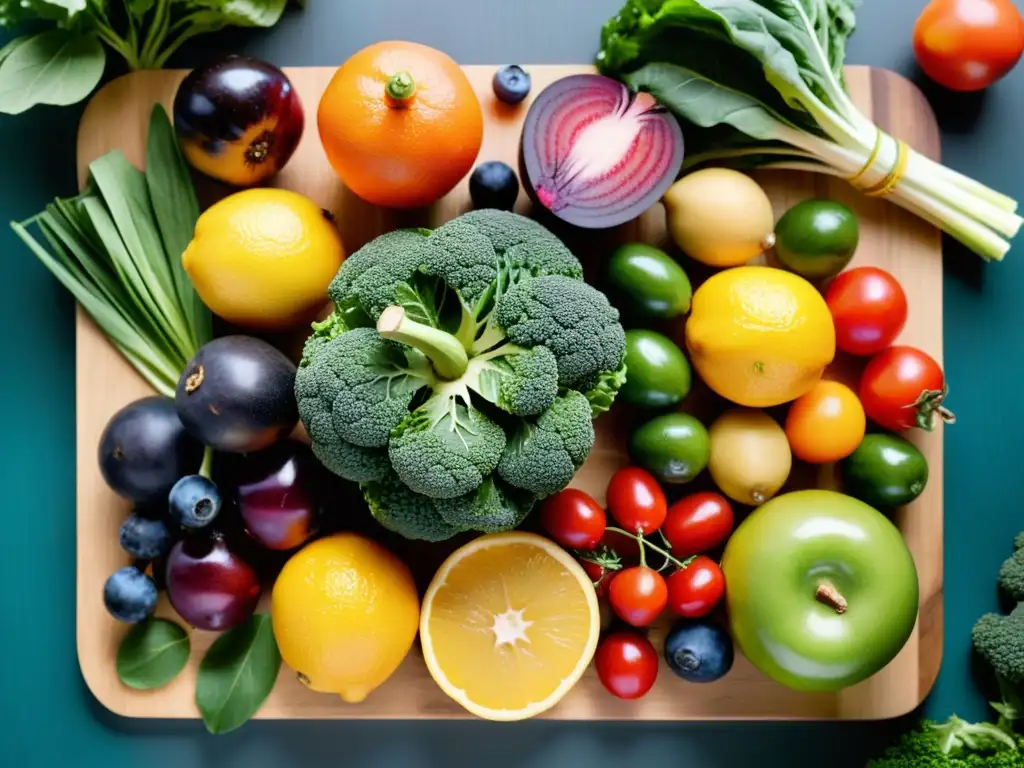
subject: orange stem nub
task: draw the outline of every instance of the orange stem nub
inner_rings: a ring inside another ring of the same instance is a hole
[[[402,71],[397,73],[390,78],[385,88],[385,93],[390,104],[393,106],[401,107],[408,106],[415,94],[417,89],[415,81],[412,76],[408,71]]]

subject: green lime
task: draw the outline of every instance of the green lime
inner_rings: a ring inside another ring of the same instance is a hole
[[[854,452],[841,462],[844,491],[874,507],[883,510],[903,506],[915,500],[923,491],[927,483],[929,471],[926,459],[919,449],[907,440],[892,433],[868,433]]]
[[[669,318],[684,314],[689,310],[692,294],[691,284],[684,270],[671,258],[658,248],[642,243],[630,243],[618,247],[610,257],[607,267],[607,282],[612,301],[624,314],[650,317]]]
[[[790,270],[806,278],[814,280],[832,277],[844,269],[853,257],[859,241],[859,223],[857,217],[848,207],[834,200],[816,198],[804,201],[790,208],[777,223],[775,231],[775,253],[780,263]]]
[[[638,427],[630,437],[628,448],[632,461],[646,469],[663,483],[686,483],[692,481],[707,465],[710,453],[710,440],[705,426],[694,417],[685,413],[675,412],[658,416]]]
[[[687,396],[691,387],[691,368],[682,351],[673,341],[663,334],[648,330],[634,329],[626,332],[626,381],[619,393],[619,397],[630,405],[647,408],[662,408],[677,404]]]

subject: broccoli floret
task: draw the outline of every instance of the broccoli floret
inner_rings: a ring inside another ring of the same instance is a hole
[[[512,414],[523,416],[537,416],[553,403],[558,393],[558,368],[553,353],[547,348],[542,346],[526,349],[506,343],[493,352],[477,357],[470,361],[465,380],[467,386],[489,402]]]
[[[531,494],[509,487],[489,477],[478,489],[460,497],[444,500],[435,500],[435,505],[438,512],[445,521],[457,528],[488,533],[511,530],[519,526],[525,519],[536,501]]]
[[[415,493],[402,483],[392,471],[379,481],[363,483],[361,488],[371,514],[383,527],[408,539],[436,542],[446,540],[465,530],[453,526],[442,519],[431,499]]]
[[[619,313],[601,292],[586,283],[556,274],[528,280],[515,286],[498,300],[494,313],[497,321],[512,342],[524,347],[547,346],[554,354],[558,364],[560,386],[586,391],[596,386],[602,374],[618,370],[625,357],[625,333],[619,321]]]
[[[584,395],[575,391],[570,391],[557,399],[533,424],[523,421],[514,435],[510,436],[504,453],[498,466],[498,475],[508,483],[543,498],[565,487],[588,456],[595,439],[590,404]]]
[[[447,285],[456,289],[463,302],[468,306],[476,305],[492,290],[496,280],[499,258],[490,240],[463,216],[445,224],[433,232],[428,239],[431,247],[427,254],[426,271],[441,278]]]
[[[1007,616],[991,613],[986,614],[979,619],[972,629],[972,641],[974,648],[991,666],[999,678],[1015,686],[1024,683],[1024,603],[1019,603]]]
[[[925,721],[913,730],[903,735],[897,743],[886,750],[883,755],[869,762],[866,768],[1020,768],[1024,763],[1024,759],[1018,750],[1017,740],[991,723],[969,723],[953,714],[945,723]]]
[[[374,329],[356,328],[328,341],[303,359],[297,371],[295,388],[299,411],[304,423],[317,423],[315,440],[320,441],[330,438],[323,428],[323,414],[330,414],[334,432],[342,440],[364,447],[386,447],[391,432],[407,415],[415,393],[432,382],[433,374],[427,360],[420,353],[384,339]]]
[[[314,456],[330,471],[347,480],[354,482],[363,482],[381,480],[392,471],[387,451],[381,448],[366,448],[339,439],[330,442],[312,441],[311,446]]]
[[[355,281],[368,271],[378,265],[390,262],[396,254],[421,249],[430,231],[419,229],[400,229],[382,235],[369,242],[346,258],[328,288],[328,297],[337,305],[344,304],[351,298]]]
[[[478,410],[443,396],[435,396],[405,419],[393,432],[389,445],[389,458],[399,478],[415,492],[434,498],[454,498],[477,488],[497,466],[506,442],[503,430]]]
[[[1001,591],[1009,598],[1016,602],[1024,601],[1024,531],[1014,538],[1014,553],[1002,563],[998,573],[998,585]]]
[[[510,212],[493,209],[482,209],[469,212],[458,219],[472,226],[487,238],[495,251],[502,256],[503,267],[512,283],[526,276],[562,275],[578,280],[583,280],[583,269],[579,261],[557,237],[536,221]]]

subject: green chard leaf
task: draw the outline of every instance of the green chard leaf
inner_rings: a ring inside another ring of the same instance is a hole
[[[62,106],[82,101],[97,86],[104,70],[105,52],[99,40],[93,34],[80,34],[62,29],[55,29],[41,33],[21,42],[9,52],[0,64],[0,113],[19,114],[38,104]]]
[[[153,618],[132,627],[123,638],[117,653],[116,666],[118,677],[127,686],[141,690],[149,690],[159,688],[171,681],[186,666],[191,648],[188,634],[178,625],[165,619]]]
[[[196,703],[208,731],[216,734],[228,732],[244,724],[259,710],[274,686],[281,664],[281,657],[273,634],[270,614],[256,614],[243,624],[224,633],[212,644],[200,665],[196,686]]]
[[[0,65],[2,65],[3,61],[13,53],[15,49],[23,43],[29,40],[32,36],[26,35],[11,40],[2,47],[0,47]]]
[[[280,19],[287,5],[287,0],[192,0],[192,5],[207,9],[193,13],[192,17],[198,26],[216,28],[229,25],[247,27],[259,27],[268,28],[274,26]]]

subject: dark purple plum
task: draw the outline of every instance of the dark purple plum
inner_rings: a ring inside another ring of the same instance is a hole
[[[143,504],[166,503],[168,493],[180,477],[197,471],[202,461],[204,446],[185,430],[172,399],[161,396],[151,396],[133,402],[122,408],[109,420],[100,438],[98,450],[98,459],[102,476],[111,489],[121,496]]]
[[[231,55],[193,70],[181,83],[176,94],[173,107],[175,129],[186,158],[191,165],[206,175],[235,186],[246,187],[255,185],[279,172],[288,162],[300,141],[304,127],[304,111],[298,94],[285,74],[274,65],[251,57]]]
[[[298,413],[294,390],[296,367],[282,352],[265,341],[249,336],[233,335],[215,339],[202,347],[187,365],[178,382],[175,399],[178,416],[190,434],[202,443],[220,452],[245,453],[262,450],[289,434],[297,425]]]
[[[166,587],[170,603],[185,622],[200,630],[224,631],[240,624],[252,615],[260,598],[261,586],[255,570],[231,549],[219,533],[195,535],[178,542],[168,555],[166,569]]]
[[[267,549],[282,551],[295,549],[305,543],[318,532],[328,502],[329,478],[307,444],[293,439],[287,439],[263,451],[232,459],[229,474],[240,515],[249,534]]]

